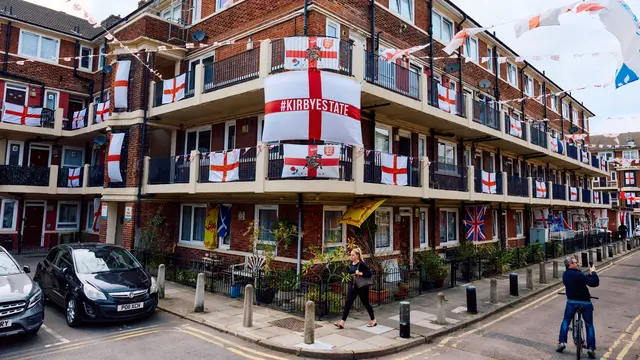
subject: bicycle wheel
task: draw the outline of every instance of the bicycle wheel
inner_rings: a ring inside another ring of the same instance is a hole
[[[576,359],[579,360],[581,359],[581,353],[583,346],[584,337],[583,336],[583,329],[581,316],[580,312],[576,312],[576,317],[574,323],[574,328],[573,328],[576,346]]]

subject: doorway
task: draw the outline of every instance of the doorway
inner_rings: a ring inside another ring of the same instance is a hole
[[[398,234],[399,245],[401,257],[407,257],[409,260],[409,264],[402,264],[405,265],[411,265],[413,261],[413,250],[415,247],[413,241],[413,229],[412,208],[399,208],[400,218],[400,226]]]
[[[405,134],[407,133],[400,132],[399,134],[398,151],[399,155],[410,157],[412,156],[411,145],[411,139],[410,134]]]
[[[51,145],[38,144],[33,143],[29,145],[29,158],[28,162],[30,167],[36,166],[37,167],[49,167],[51,163]]]
[[[25,202],[24,219],[22,235],[22,248],[37,248],[43,246],[43,234],[46,203],[44,202]]]
[[[84,109],[85,107],[84,102],[83,100],[75,99],[69,99],[68,111],[67,118],[72,119],[73,117],[74,112],[80,111]]]

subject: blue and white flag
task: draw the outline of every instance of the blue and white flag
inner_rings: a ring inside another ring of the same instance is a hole
[[[217,233],[220,238],[224,238],[229,234],[230,228],[230,214],[231,206],[224,205],[220,205],[219,211],[218,228]]]

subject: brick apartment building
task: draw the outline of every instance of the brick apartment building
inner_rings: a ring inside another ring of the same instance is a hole
[[[357,199],[384,198],[385,202],[375,211],[376,247],[410,255],[425,248],[454,248],[465,238],[465,209],[471,205],[486,205],[485,243],[501,243],[511,247],[526,244],[530,228],[545,226],[538,213],[563,213],[570,225],[584,209],[611,209],[607,192],[593,192],[591,179],[609,175],[597,157],[588,151],[589,118],[595,115],[570,95],[550,96],[497,106],[493,101],[558,93],[563,89],[530,64],[512,61],[517,54],[489,32],[470,38],[457,58],[439,59],[448,55],[441,50],[460,28],[480,26],[449,0],[423,2],[309,1],[306,8],[303,0],[266,2],[258,0],[228,2],[209,0],[142,1],[137,10],[123,18],[111,17],[103,23],[122,44],[138,51],[136,57],[106,38],[107,34],[84,20],[19,0],[6,0],[7,8],[0,10],[0,43],[5,47],[1,74],[2,103],[44,107],[39,128],[0,122],[0,188],[3,244],[15,248],[43,247],[77,237],[134,247],[136,229],[144,227],[160,208],[163,216],[162,235],[181,253],[202,256],[206,250],[203,244],[207,209],[222,204],[231,206],[230,236],[219,240],[218,253],[239,260],[252,252],[245,231],[254,219],[269,225],[276,219],[290,219],[295,225],[302,210],[303,247],[313,244],[345,245],[349,228],[336,221]],[[282,178],[282,144],[261,142],[264,123],[264,79],[283,71],[284,38],[307,34],[340,40],[340,74],[362,84],[361,124],[364,148],[336,145],[341,151],[339,180],[292,179]],[[111,99],[116,62],[130,60],[127,109],[113,107],[107,121],[97,122],[96,106]],[[240,150],[240,181],[221,183],[209,182],[209,152]],[[410,157],[408,187],[380,184],[380,157],[383,152]],[[109,182],[105,137],[125,133],[121,156],[122,182]],[[186,97],[180,101],[162,105],[162,81],[147,69],[146,65],[167,79],[186,74]],[[377,58],[386,49],[402,49],[427,44],[431,46],[395,63]],[[459,95],[449,112],[439,109],[437,95],[439,83]],[[277,262],[296,264],[297,244],[277,252]],[[482,193],[482,171],[494,174],[498,193]],[[80,187],[69,187],[69,168],[82,168]],[[72,113],[88,108],[83,126],[76,128]],[[510,135],[511,120],[521,121],[521,134]],[[585,134],[583,141],[568,140],[568,134]],[[543,184],[547,191],[538,197],[536,184]],[[232,44],[219,46],[215,43],[233,40]],[[552,150],[554,139],[562,145]]]

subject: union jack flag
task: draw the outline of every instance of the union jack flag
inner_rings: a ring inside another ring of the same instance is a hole
[[[466,239],[476,241],[485,241],[486,239],[484,228],[485,214],[486,210],[486,206],[477,206],[473,207],[466,207],[466,212],[465,219],[464,223],[466,227]]]

